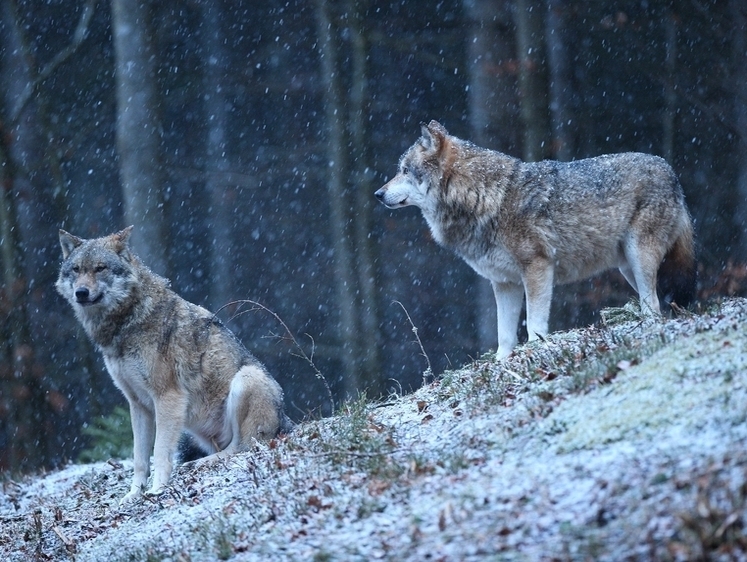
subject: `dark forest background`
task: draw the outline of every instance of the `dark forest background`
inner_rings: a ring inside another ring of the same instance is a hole
[[[413,320],[436,374],[496,347],[495,306],[489,285],[430,239],[426,224],[415,208],[392,212],[377,204],[372,193],[395,173],[398,156],[419,137],[419,122],[437,119],[456,135],[528,160],[551,158],[566,160],[612,152],[641,151],[665,156],[679,174],[697,228],[701,299],[746,291],[747,238],[747,7],[742,0],[608,0],[589,2],[554,0],[335,1],[237,0],[192,1],[0,0],[0,469],[19,471],[60,464],[86,447],[80,428],[124,403],[72,313],[53,288],[61,258],[57,230],[61,227],[83,237],[101,236],[134,223],[133,244],[140,257],[186,298],[214,310],[239,299],[259,301],[283,319],[329,382],[337,401],[367,389],[368,396],[410,391],[419,385],[426,365],[400,301]],[[268,367],[284,388],[292,418],[331,413],[324,386],[287,341],[272,336],[285,333],[272,314],[227,306],[220,315]],[[593,322],[600,306],[624,304],[633,294],[614,273],[556,291],[551,328],[562,329]]]

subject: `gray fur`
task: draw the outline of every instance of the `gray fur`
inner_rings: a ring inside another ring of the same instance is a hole
[[[694,290],[694,265],[691,222],[678,179],[669,165],[660,157],[638,153],[611,154],[567,163],[551,161],[528,163],[451,136],[439,123],[433,121],[422,127],[422,137],[400,157],[398,174],[374,194],[390,209],[414,204],[420,208],[436,241],[462,257],[474,270],[492,282],[498,308],[499,357],[506,357],[517,343],[517,328],[523,294],[527,300],[527,325],[530,341],[547,333],[552,285],[584,279],[610,268],[618,268],[640,296],[643,311],[655,315],[661,311],[656,291],[658,268],[666,256],[682,279],[682,301]]]
[[[291,424],[283,412],[283,394],[279,385],[237,339],[212,313],[183,299],[169,289],[168,281],[149,270],[130,250],[128,242],[132,227],[106,237],[85,240],[60,230],[60,241],[64,258],[56,285],[58,292],[69,302],[88,335],[101,352],[110,375],[129,402],[134,436],[134,475],[131,490],[122,501],[128,501],[140,494],[150,474],[149,457],[154,452],[154,478],[149,494],[159,494],[169,481],[174,454],[182,431],[187,430],[206,452],[225,455],[248,448],[255,439],[268,440]]]

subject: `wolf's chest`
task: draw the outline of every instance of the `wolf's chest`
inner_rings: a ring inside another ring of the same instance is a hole
[[[433,235],[437,242],[453,251],[475,270],[480,275],[492,281],[503,282],[521,283],[521,276],[520,269],[512,254],[500,241],[499,233],[491,230],[489,221],[473,220],[457,220],[449,222],[434,222],[430,224]]]
[[[478,274],[492,281],[502,283],[506,282],[515,283],[521,283],[521,274],[518,266],[510,254],[502,246],[496,246],[487,251],[480,254],[468,256],[462,253],[461,256]]]
[[[129,401],[136,400],[145,405],[152,404],[152,399],[153,387],[145,360],[141,357],[136,356],[120,357],[113,358],[105,354],[104,359],[106,367],[115,384],[125,395]]]

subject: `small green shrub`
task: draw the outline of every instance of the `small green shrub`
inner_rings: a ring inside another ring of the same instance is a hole
[[[124,459],[131,457],[133,444],[129,410],[117,405],[111,414],[94,419],[91,423],[82,428],[82,433],[89,437],[90,447],[82,450],[77,459],[81,462],[95,462],[107,460],[111,458]]]

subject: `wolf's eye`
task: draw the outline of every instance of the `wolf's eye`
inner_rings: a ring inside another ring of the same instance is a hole
[[[408,167],[403,167],[402,170],[402,174],[405,175],[409,174],[409,170],[410,171]]]
[[[107,268],[107,266],[102,264],[100,264],[95,267],[95,271],[96,273],[100,273],[106,270]]]
[[[76,265],[72,267],[72,271],[75,273],[79,273],[80,271],[80,267]]]

